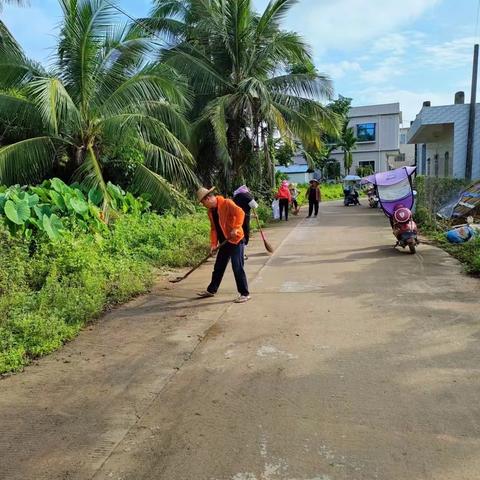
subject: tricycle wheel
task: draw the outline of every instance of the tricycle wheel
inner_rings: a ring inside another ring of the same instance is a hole
[[[411,254],[415,254],[416,252],[416,245],[414,244],[409,244],[409,250]]]

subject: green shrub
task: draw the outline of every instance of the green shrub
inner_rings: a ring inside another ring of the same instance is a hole
[[[435,222],[435,217],[439,209],[445,204],[457,196],[464,188],[468,186],[469,182],[463,179],[416,176],[414,183],[414,187],[417,192],[417,211],[415,218],[419,225],[426,225],[430,228]]]
[[[320,186],[322,194],[322,201],[334,200],[339,199],[343,199],[344,195],[343,190],[343,184],[323,184]]]
[[[450,254],[461,262],[464,266],[466,272],[476,276],[480,275],[480,238],[478,237],[472,240],[462,244],[452,244],[448,242],[443,234],[438,234],[436,237],[438,244]]]
[[[341,199],[343,198],[343,188],[342,184],[332,184],[322,183],[319,187],[321,192],[322,201],[327,201]],[[309,184],[302,184],[297,187],[299,191],[299,195],[298,199],[299,205],[303,205],[308,203],[308,199],[305,197]]]
[[[436,214],[442,206],[459,195],[459,194],[470,182],[462,179],[444,178],[417,176],[415,180],[415,188],[417,191],[417,206],[415,214],[415,220],[421,228],[422,233],[435,241],[437,245],[462,262],[467,273],[476,275],[480,275],[480,238],[477,238],[463,244],[451,244],[446,240],[444,232],[452,227],[451,222],[447,221],[440,221]]]
[[[96,232],[87,232],[73,223],[69,223],[70,229],[62,232],[62,236],[53,241],[41,232],[28,239],[19,231],[15,236],[0,227],[0,373],[19,370],[33,358],[49,353],[74,337],[85,324],[99,315],[110,305],[126,301],[135,295],[147,291],[153,280],[154,267],[177,267],[195,264],[208,252],[209,222],[205,211],[184,217],[162,216],[152,213],[141,214],[137,211],[119,215],[109,227]]]

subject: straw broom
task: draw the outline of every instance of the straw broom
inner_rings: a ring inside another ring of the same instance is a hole
[[[252,209],[257,222],[258,227],[265,247],[266,251],[271,254],[275,251],[271,244],[266,240],[265,236],[261,227],[259,219],[257,213],[255,209]]]

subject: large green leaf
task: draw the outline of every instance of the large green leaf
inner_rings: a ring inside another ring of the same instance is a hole
[[[56,191],[54,191],[56,190],[50,191],[50,196],[53,204],[57,207],[62,211],[66,211],[67,207],[64,199],[62,195]]]
[[[103,199],[103,195],[101,190],[98,188],[91,188],[88,193],[88,198],[90,202],[97,206],[99,206]]]
[[[40,199],[38,195],[37,194],[29,195],[31,194],[26,194],[25,199],[28,203],[30,207],[33,207],[38,204]]]
[[[30,215],[30,208],[26,200],[21,200],[17,202],[11,201],[13,200],[8,200],[5,204],[5,209],[4,207],[6,217],[12,222],[18,225],[22,225],[29,219]]]
[[[44,215],[43,218],[43,226],[45,231],[51,240],[57,240],[61,236],[61,231],[64,227],[62,222],[58,216],[54,214],[50,216]]]
[[[57,192],[61,194],[62,194],[69,190],[69,187],[61,180],[57,178],[53,178],[52,180],[51,178],[51,187]]]
[[[50,205],[46,204],[41,204],[33,206],[36,215],[39,220],[43,220],[43,216],[46,215],[50,216],[52,213],[51,209],[52,210]]]
[[[43,203],[49,202],[50,200],[49,193],[49,189],[45,187],[41,186],[32,186],[31,188],[30,186],[30,191],[38,196],[42,202]]]
[[[88,212],[89,206],[88,208],[88,204],[85,200],[78,198],[74,197],[70,199],[69,203],[73,210],[78,214],[83,216],[84,215]]]

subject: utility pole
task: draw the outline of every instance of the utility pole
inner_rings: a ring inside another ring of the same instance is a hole
[[[472,180],[473,155],[475,127],[476,105],[477,76],[478,70],[478,66],[479,44],[475,44],[474,47],[473,66],[471,90],[469,118],[467,142],[467,151],[465,171],[465,179]]]

